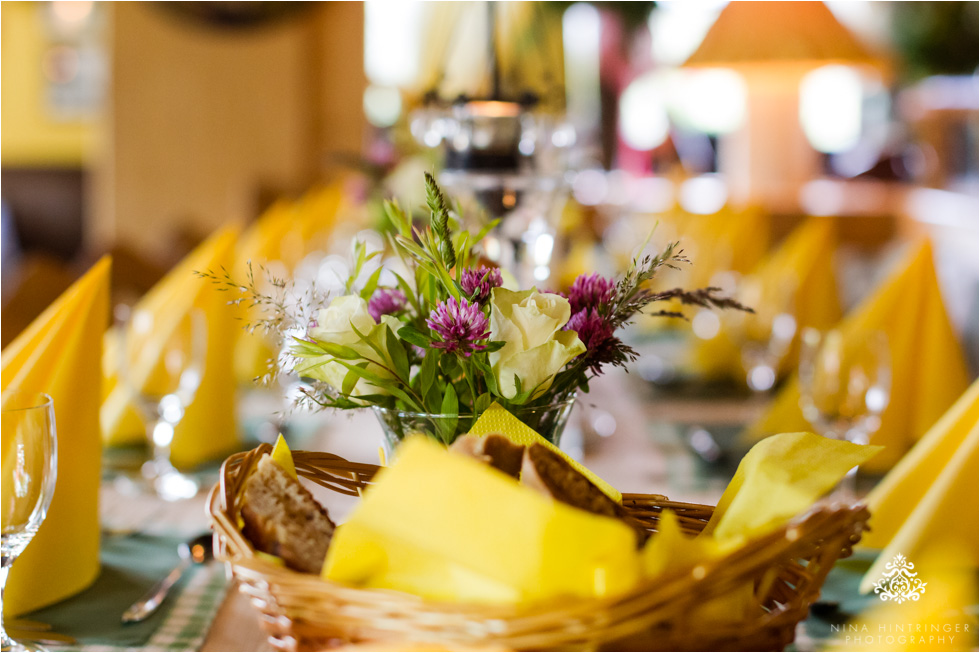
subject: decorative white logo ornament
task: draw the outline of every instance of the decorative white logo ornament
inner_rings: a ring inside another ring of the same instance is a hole
[[[884,601],[894,601],[900,604],[906,601],[918,601],[920,597],[925,592],[926,583],[917,578],[919,572],[913,572],[914,564],[908,561],[904,555],[898,553],[892,561],[886,565],[886,570],[874,586],[874,591]]]

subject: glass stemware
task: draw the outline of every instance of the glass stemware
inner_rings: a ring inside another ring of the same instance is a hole
[[[195,479],[178,471],[170,461],[171,447],[175,431],[195,395],[204,372],[207,338],[207,328],[203,312],[196,308],[181,315],[159,314],[146,310],[136,309],[129,316],[125,310],[118,311],[120,346],[120,379],[133,394],[136,404],[147,426],[147,439],[153,455],[142,467],[142,476],[162,499],[173,501],[194,496],[201,484]]]
[[[57,471],[57,449],[55,419],[52,397],[42,394],[20,394],[4,398],[0,430],[2,434],[2,574],[0,578],[0,633],[3,651],[45,650],[39,647],[21,644],[8,636],[2,621],[2,598],[9,572],[14,561],[25,549],[44,520],[54,494]]]
[[[797,322],[792,312],[797,282],[793,277],[785,277],[776,283],[764,284],[758,278],[746,277],[739,286],[738,298],[743,304],[753,307],[754,313],[733,312],[725,317],[731,323],[730,332],[740,348],[740,358],[747,386],[754,392],[760,394],[770,391],[778,380],[783,362],[790,350],[797,332]]]
[[[808,328],[802,334],[799,370],[800,392],[800,405],[804,416],[818,432],[827,437],[867,445],[871,436],[880,426],[880,416],[888,405],[891,385],[890,356],[886,336],[880,332],[875,332],[859,341],[847,342],[839,330],[823,332]],[[840,489],[854,493],[855,470],[852,470]]]

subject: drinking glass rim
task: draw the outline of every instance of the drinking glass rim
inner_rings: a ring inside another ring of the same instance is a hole
[[[0,412],[9,413],[19,412],[44,408],[48,408],[53,406],[53,398],[47,393],[40,392],[38,393],[22,393],[24,396],[28,396],[36,399],[40,399],[40,402],[34,405],[19,407],[4,407]],[[21,394],[18,392],[14,396]]]
[[[475,418],[483,414],[463,413],[458,414],[440,413],[431,413],[408,411],[395,408],[388,408],[381,406],[370,406],[371,410],[401,417],[414,417],[435,419],[442,418],[448,419],[457,418]],[[541,406],[536,406],[528,407],[524,406],[514,409],[514,412],[520,413],[524,410],[545,410],[562,408],[573,404],[577,398],[576,394],[565,400]]]

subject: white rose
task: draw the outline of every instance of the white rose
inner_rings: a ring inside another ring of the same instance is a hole
[[[499,287],[492,290],[490,324],[491,340],[506,343],[503,348],[489,354],[489,360],[501,393],[506,399],[513,399],[517,394],[516,378],[520,379],[522,391],[535,390],[531,398],[538,397],[550,388],[556,374],[572,359],[585,352],[586,348],[575,332],[561,330],[570,318],[570,305],[566,299],[556,294],[540,293],[535,290],[515,292]]]
[[[317,326],[309,330],[308,335],[316,340],[348,347],[363,356],[364,360],[378,360],[378,355],[368,343],[363,341],[357,332],[376,343],[383,342],[385,326],[397,333],[403,323],[390,316],[383,316],[380,324],[375,321],[368,312],[367,302],[356,294],[334,298],[326,309],[321,309],[317,316]],[[349,369],[330,355],[315,359],[316,366],[304,370],[303,375],[323,381],[340,392]],[[360,377],[350,395],[387,394],[384,390]],[[367,371],[385,378],[394,378],[390,372],[377,364],[371,363],[366,367]],[[349,365],[364,361],[346,360]]]

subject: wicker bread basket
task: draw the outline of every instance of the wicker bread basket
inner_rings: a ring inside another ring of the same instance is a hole
[[[838,558],[848,556],[866,528],[867,510],[861,505],[820,505],[781,529],[754,540],[720,560],[702,565],[685,574],[643,582],[626,594],[600,600],[565,600],[541,605],[509,607],[433,603],[412,595],[387,590],[357,589],[325,581],[316,576],[293,571],[258,556],[238,525],[240,490],[250,470],[271,447],[265,443],[252,451],[233,455],[222,466],[220,481],[208,498],[218,558],[230,564],[241,591],[250,596],[271,644],[279,650],[328,650],[348,648],[370,650],[780,650],[793,641],[795,628],[818,596],[825,577]],[[297,451],[293,454],[298,475],[340,494],[355,496],[369,484],[378,466],[351,462],[330,454]],[[675,510],[685,531],[697,534],[712,516],[712,506],[673,502],[660,495],[624,494],[623,505],[651,531],[656,531],[661,509]],[[709,600],[752,582],[760,614],[747,620],[725,625],[705,623],[695,610]]]

